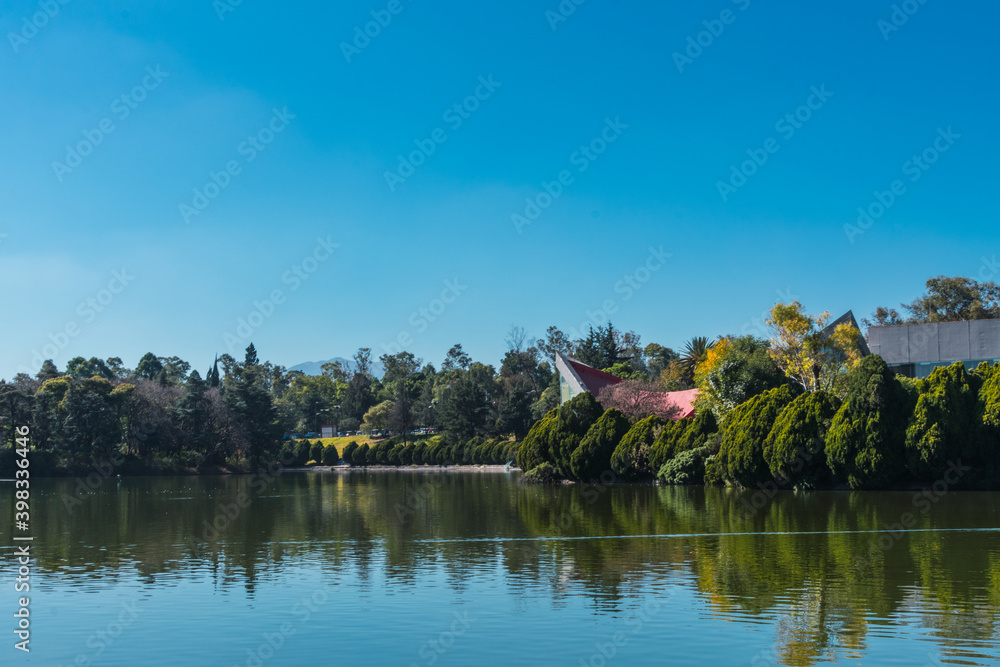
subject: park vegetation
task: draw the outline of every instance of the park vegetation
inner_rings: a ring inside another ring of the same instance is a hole
[[[359,349],[352,364],[330,363],[315,377],[260,361],[252,343],[241,362],[225,354],[210,364],[204,377],[179,358],[146,355],[130,370],[118,359],[74,358],[62,372],[48,360],[37,374],[0,383],[0,434],[9,445],[0,450],[0,467],[10,467],[17,424],[32,424],[34,470],[76,472],[109,460],[125,472],[253,469],[278,461],[285,465],[414,466],[517,464],[533,481],[653,481],[671,484],[708,484],[755,488],[879,488],[933,482],[950,470],[963,470],[959,487],[993,488],[1000,477],[1000,364],[968,370],[961,362],[937,369],[919,381],[898,376],[877,355],[862,356],[861,332],[850,324],[829,325],[830,314],[810,315],[797,301],[776,304],[769,315],[770,339],[749,335],[691,339],[679,353],[655,343],[643,346],[635,333],[618,331],[610,323],[575,341],[553,326],[542,339],[529,340],[522,329],[512,328],[499,369],[472,360],[458,344],[449,350],[439,370],[406,352],[381,355],[382,376],[376,376],[370,348]],[[907,323],[998,315],[996,285],[940,276],[927,282],[928,294],[903,308],[912,314]],[[560,405],[558,376],[553,370],[557,351],[627,380],[596,397],[585,392]],[[321,423],[337,423],[340,430],[396,434],[344,446],[286,436],[294,431],[318,431]],[[694,416],[679,418],[654,398],[660,391],[699,388]],[[873,316],[878,324],[903,319],[882,307]],[[414,434],[415,429],[435,429],[435,434]]]

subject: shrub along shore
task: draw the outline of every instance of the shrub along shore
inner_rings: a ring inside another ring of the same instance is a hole
[[[877,354],[864,358],[848,372],[844,400],[822,390],[803,392],[790,383],[767,390],[730,409],[720,421],[707,408],[690,418],[667,422],[655,416],[629,420],[617,409],[604,410],[590,394],[582,394],[550,412],[532,427],[518,450],[517,459],[527,481],[548,482],[564,479],[589,482],[657,480],[666,484],[703,484],[755,488],[813,489],[818,488],[880,489],[944,483],[950,488],[988,489],[1000,487],[1000,365],[982,364],[970,374],[961,363],[935,369],[927,379],[913,380],[897,376]]]

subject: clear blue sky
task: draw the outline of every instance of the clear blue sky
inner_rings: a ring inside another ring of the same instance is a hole
[[[236,325],[279,289],[282,299],[251,333],[261,357],[284,365],[351,354],[362,345],[380,354],[402,334],[410,351],[438,365],[450,345],[460,341],[474,358],[496,364],[511,324],[540,336],[549,324],[577,330],[610,299],[617,327],[636,330],[645,341],[677,347],[692,336],[738,333],[780,298],[796,297],[811,311],[870,313],[874,306],[914,299],[928,277],[940,274],[990,277],[1000,244],[996,226],[998,130],[996,3],[912,0],[893,25],[893,2],[810,3],[750,0],[674,3],[587,0],[564,18],[557,2],[468,3],[376,0],[294,4],[247,0],[233,7],[220,2],[10,2],[2,3],[0,139],[0,297],[6,325],[0,330],[0,377],[32,370],[47,343],[61,369],[72,356],[120,356],[132,366],[145,351],[185,358],[201,371],[231,343],[239,355],[247,342]],[[897,180],[900,193],[884,213],[851,239],[844,228]],[[562,191],[530,224],[517,225],[511,218],[564,172]],[[730,172],[751,156],[767,160],[743,183]],[[398,158],[419,149],[435,148],[410,175]],[[376,37],[354,41],[374,13],[388,25],[367,27]],[[921,168],[908,161],[927,150],[936,161]]]

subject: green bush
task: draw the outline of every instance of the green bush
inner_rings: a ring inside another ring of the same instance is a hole
[[[423,465],[425,462],[425,456],[428,446],[425,441],[420,441],[413,446],[411,459],[414,465]]]
[[[794,393],[787,384],[760,394],[731,410],[727,415],[721,431],[720,448],[710,467],[706,466],[706,479],[725,481],[747,487],[752,487],[770,479],[770,473],[763,454],[764,443],[782,410],[794,400]]]
[[[836,479],[844,479],[852,489],[885,487],[898,479],[904,470],[904,444],[908,419],[913,407],[911,397],[892,371],[878,355],[867,356],[849,372],[847,380],[848,389],[845,401],[833,418],[827,437],[826,447],[828,464]]]
[[[650,450],[649,463],[650,470],[657,471],[676,454],[675,449],[676,444],[684,434],[688,424],[691,422],[691,418],[678,419],[680,420],[669,421],[662,427]]]
[[[382,442],[376,444],[372,449],[372,453],[375,454],[375,464],[384,466],[391,465],[389,455],[391,448],[388,442]]]
[[[984,466],[984,473],[991,479],[996,479],[1000,465],[1000,363],[990,366],[984,362],[975,370],[982,383],[978,394],[976,423],[981,427],[981,449]]]
[[[343,448],[342,457],[345,463],[353,466],[359,464],[354,461],[355,452],[359,449],[358,445],[355,441],[351,441]]]
[[[335,466],[339,464],[340,460],[340,456],[335,445],[330,444],[323,447],[322,463],[327,466]]]
[[[307,440],[298,440],[295,449],[295,456],[294,465],[297,467],[305,466],[310,459],[311,449],[311,443]]]
[[[553,483],[559,480],[560,476],[557,470],[551,463],[545,462],[527,472],[519,479],[519,483],[524,484],[548,484]]]
[[[610,471],[611,457],[615,449],[630,427],[628,419],[618,410],[613,408],[604,413],[588,430],[577,448],[571,455],[570,470],[575,479],[583,481],[597,480],[605,471]]]
[[[717,419],[712,411],[705,409],[694,417],[685,421],[684,427],[674,444],[673,452],[675,456],[682,452],[702,448],[707,443],[711,436],[719,431]]]
[[[949,366],[936,368],[922,385],[906,432],[905,445],[907,463],[910,471],[918,480],[929,481],[937,479],[948,469],[949,463],[962,459],[964,463],[981,463],[981,431],[978,427],[977,403],[981,380],[980,375],[969,375],[960,361]]]
[[[402,447],[398,452],[399,465],[408,466],[413,464],[413,457],[415,445],[411,443]]]
[[[310,459],[318,463],[322,463],[324,455],[324,446],[321,441],[317,440],[311,447],[310,452]]]
[[[363,467],[368,465],[373,462],[370,445],[366,442],[355,450],[352,460],[353,465]]]
[[[716,446],[706,445],[696,449],[683,451],[679,453],[662,466],[657,476],[666,484],[677,485],[699,484],[704,481],[706,464],[706,460],[716,452],[717,442]]]
[[[555,422],[558,417],[558,409],[553,409],[542,418],[533,424],[518,450],[517,459],[517,466],[525,472],[533,469],[545,462],[552,462],[548,449],[549,431],[555,427]]]
[[[388,449],[387,460],[388,465],[397,466],[401,466],[401,453],[405,446],[401,443],[398,444],[386,443],[385,447]]]
[[[798,488],[814,488],[829,478],[829,469],[824,448],[825,438],[837,409],[837,399],[823,390],[800,395],[781,412],[764,444],[764,457],[773,478]]]
[[[650,451],[657,437],[667,423],[655,414],[639,421],[627,432],[613,452],[611,459],[611,469],[622,479],[631,480],[649,478],[653,476],[649,463]]]

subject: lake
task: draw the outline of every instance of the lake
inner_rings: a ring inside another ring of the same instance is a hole
[[[742,492],[713,488],[636,485],[529,487],[517,485],[519,473],[357,470],[348,472],[285,472],[274,477],[210,476],[94,479],[92,492],[76,479],[32,480],[32,510],[35,558],[31,583],[31,663],[45,665],[335,665],[686,664],[805,665],[832,663],[883,665],[994,664],[1000,660],[997,626],[1000,598],[1000,494],[961,492]],[[15,610],[12,534],[12,483],[0,483],[0,527],[4,552],[0,609],[5,615]],[[8,629],[3,664],[24,661]]]

